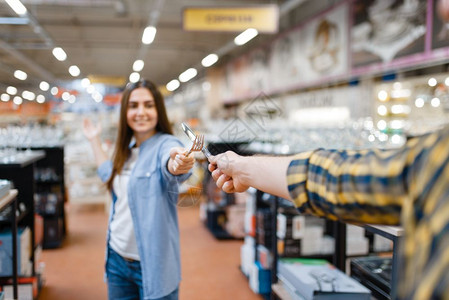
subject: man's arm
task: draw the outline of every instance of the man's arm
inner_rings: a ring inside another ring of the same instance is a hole
[[[218,187],[229,193],[236,192],[243,192],[250,186],[271,194],[287,199],[291,199],[287,187],[287,181],[286,176],[288,167],[292,157],[255,156],[245,157],[238,155],[231,151],[227,152],[213,157],[210,160],[209,170],[212,172],[212,177],[216,182]]]

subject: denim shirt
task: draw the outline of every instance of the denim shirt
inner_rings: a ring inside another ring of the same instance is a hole
[[[191,173],[174,176],[168,171],[167,166],[171,147],[183,147],[182,143],[175,137],[168,134],[157,133],[141,144],[138,159],[135,166],[131,172],[128,187],[128,201],[134,225],[136,240],[141,263],[144,299],[160,298],[169,294],[177,288],[181,279],[178,220],[177,215],[178,184],[188,178]],[[112,161],[106,161],[98,169],[98,174],[103,181],[107,181],[112,173]],[[110,223],[114,214],[114,207],[116,196],[112,193],[113,202],[109,219],[107,238],[108,244],[110,236]]]

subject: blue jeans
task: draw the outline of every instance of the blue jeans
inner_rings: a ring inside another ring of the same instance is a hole
[[[108,248],[108,260],[106,266],[106,270],[108,290],[108,300],[136,300],[143,299],[143,291],[140,261],[130,261],[125,259],[109,247]],[[168,295],[161,298],[153,299],[156,300],[178,300],[178,288],[175,291]]]

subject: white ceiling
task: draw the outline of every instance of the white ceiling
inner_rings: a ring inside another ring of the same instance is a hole
[[[53,84],[74,78],[67,72],[69,65],[76,64],[81,70],[80,78],[93,75],[100,76],[128,78],[134,61],[139,58],[145,60],[145,66],[141,74],[160,85],[164,85],[189,67],[198,66],[203,57],[230,44],[237,33],[195,32],[182,31],[182,8],[188,6],[230,6],[264,4],[301,4],[301,0],[288,1],[250,0],[242,1],[221,0],[21,0],[29,12],[29,23],[24,25],[0,24],[0,93],[9,85],[34,87],[43,79]],[[149,24],[156,25],[158,31],[153,44],[143,47],[141,40],[143,30]],[[0,0],[0,19],[18,17],[4,0]],[[56,60],[50,51],[56,46],[63,47],[69,58],[63,62]],[[14,78],[12,74],[17,68],[28,73],[28,79],[23,82]]]

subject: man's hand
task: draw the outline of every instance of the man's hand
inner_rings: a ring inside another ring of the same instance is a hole
[[[249,185],[245,183],[246,178],[244,164],[245,158],[231,151],[226,152],[209,158],[210,165],[209,163],[208,169],[212,172],[212,177],[218,187],[227,193],[242,192],[246,191],[249,187]]]
[[[168,162],[168,166],[167,166],[170,173],[174,175],[178,175],[188,173],[191,168],[193,167],[195,160],[193,156],[193,155],[186,156],[185,153],[188,151],[184,148],[180,147],[175,147],[171,149],[170,150],[170,158]]]

